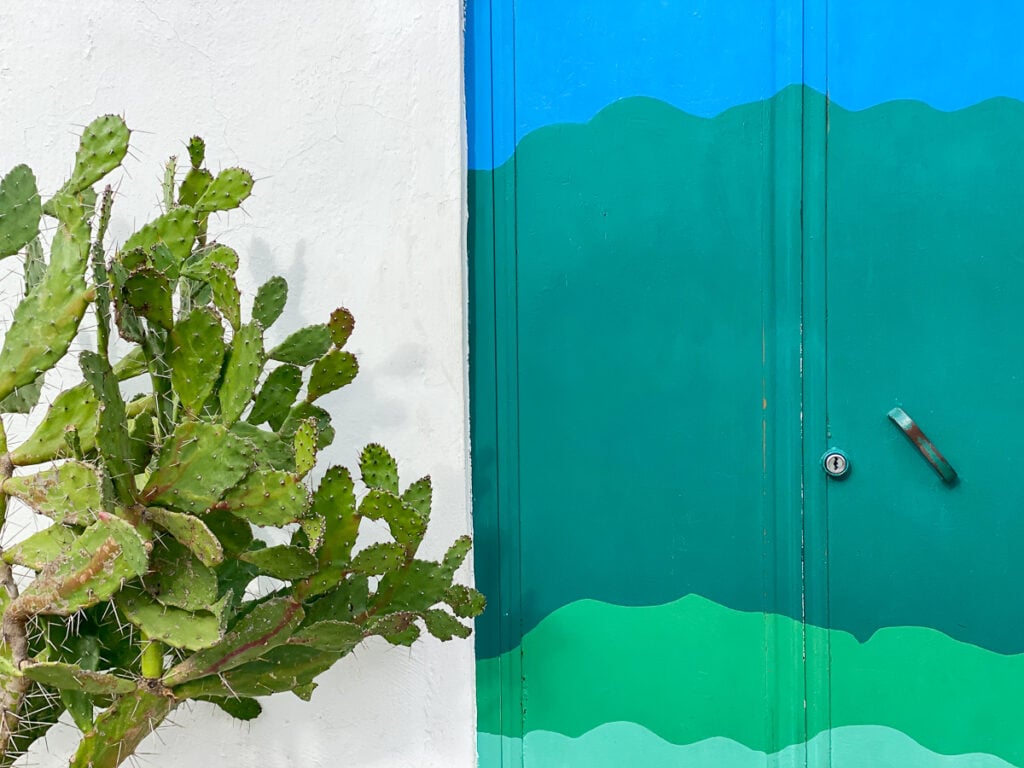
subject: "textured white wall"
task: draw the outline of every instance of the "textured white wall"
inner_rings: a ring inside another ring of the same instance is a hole
[[[327,460],[352,466],[361,444],[381,440],[396,453],[406,480],[430,473],[435,485],[435,528],[425,548],[437,556],[448,541],[469,529],[466,410],[463,226],[462,9],[461,0],[311,0],[289,3],[254,0],[47,3],[8,0],[0,5],[0,173],[23,161],[35,168],[44,193],[54,191],[69,170],[77,127],[104,112],[122,113],[135,133],[112,229],[120,237],[156,213],[162,163],[170,153],[185,157],[183,142],[194,132],[206,137],[211,168],[242,164],[259,179],[245,210],[222,218],[222,239],[243,253],[242,287],[249,295],[269,274],[284,274],[293,288],[288,310],[272,337],[325,317],[338,304],[350,307],[358,321],[350,346],[360,357],[358,381],[327,400],[339,433]],[[288,694],[265,700],[265,714],[252,726],[235,724],[212,707],[198,706],[145,742],[140,766],[405,766],[459,768],[475,764],[472,642],[426,640],[412,650],[369,644],[326,675],[309,705]],[[59,725],[47,740],[52,756],[35,751],[26,765],[62,765],[75,732]]]

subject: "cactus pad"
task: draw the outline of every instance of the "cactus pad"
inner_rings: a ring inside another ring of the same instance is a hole
[[[164,245],[173,257],[175,270],[169,277],[176,280],[178,268],[191,252],[197,235],[197,230],[192,209],[184,207],[173,209],[149,222],[128,238],[121,249],[122,254],[137,249],[147,254],[159,245]]]
[[[178,202],[180,206],[194,207],[213,181],[213,176],[207,170],[200,168],[191,168],[186,174],[179,189],[179,195]]]
[[[0,259],[17,253],[37,236],[42,212],[42,207],[34,174],[26,165],[19,165],[12,169],[0,182]]]
[[[354,329],[355,324],[355,320],[351,312],[347,309],[342,307],[333,311],[327,324],[330,330],[333,343],[337,348],[343,347],[350,337]]]
[[[314,468],[316,461],[316,455],[317,427],[315,419],[311,418],[302,423],[296,431],[294,437],[296,472],[300,477],[304,477]]]
[[[186,421],[179,426],[158,454],[156,468],[151,475],[141,496],[146,505],[163,506],[195,514],[200,514],[219,501],[227,489],[235,485],[247,472],[252,462],[254,450],[250,443],[230,432],[225,426],[191,421]]]
[[[282,526],[303,518],[309,503],[307,492],[298,477],[291,473],[271,470],[252,472],[225,494],[223,500],[214,505],[214,509],[229,511],[241,518],[256,525]]]
[[[306,549],[300,547],[285,545],[279,545],[243,553],[238,559],[255,565],[263,574],[279,579],[291,581],[305,578],[317,570],[317,559]]]
[[[21,673],[41,684],[60,689],[66,689],[94,695],[117,695],[134,691],[137,686],[134,681],[99,672],[85,670],[75,665],[58,662],[40,662],[26,666]]]
[[[18,304],[0,351],[0,399],[6,398],[17,388],[30,384],[42,372],[50,369],[65,355],[77,331],[91,295],[85,284],[84,277],[88,260],[88,238],[80,239],[62,225],[54,236],[51,261],[40,284]]]
[[[230,595],[225,595],[220,601],[207,605],[207,610],[189,611],[168,606],[155,600],[145,591],[134,584],[123,588],[114,599],[118,608],[125,618],[144,632],[147,638],[165,643],[172,647],[197,651],[212,647],[224,637],[224,610],[230,599]]]
[[[404,545],[392,542],[384,542],[371,545],[360,551],[353,559],[350,567],[352,571],[369,576],[381,576],[388,572],[399,568],[406,560],[407,554]]]
[[[402,501],[416,511],[424,521],[429,521],[432,499],[432,491],[431,478],[426,476],[411,484],[401,496]]]
[[[335,349],[330,351],[315,362],[313,366],[307,391],[307,401],[311,402],[324,395],[341,388],[352,382],[358,373],[358,363],[354,355],[348,352]]]
[[[76,537],[73,530],[60,524],[55,524],[30,536],[17,544],[3,551],[3,560],[9,564],[25,566],[39,572],[51,561],[59,558],[70,546]]]
[[[94,467],[80,462],[69,461],[57,467],[34,474],[11,477],[3,483],[3,492],[12,497],[17,498],[36,511],[60,523],[85,526],[93,523],[102,508],[101,487],[102,483],[101,476]]]
[[[270,327],[281,315],[287,302],[288,288],[286,280],[279,276],[274,276],[259,288],[255,297],[252,312],[252,318],[261,324],[265,329]]]
[[[11,606],[21,604],[21,610],[32,613],[67,616],[107,599],[121,588],[123,582],[140,576],[148,569],[147,554],[143,540],[132,526],[120,519],[105,514],[106,519],[97,520],[75,539],[65,556],[51,562]]]
[[[175,689],[174,693],[180,697],[191,697],[207,695],[221,695],[262,696],[302,688],[312,683],[313,679],[331,666],[339,659],[339,654],[320,651],[313,648],[296,645],[281,645],[270,650],[261,658],[247,663],[216,676],[211,675],[185,684]]]
[[[470,627],[464,625],[446,611],[439,609],[426,610],[422,615],[427,631],[435,637],[443,641],[450,641],[453,637],[468,638],[471,633]]]
[[[231,350],[218,396],[220,402],[221,420],[230,425],[237,421],[251,400],[264,363],[262,328],[257,324],[248,324],[240,329],[235,335],[231,345]]]
[[[170,334],[171,348],[168,354],[173,388],[188,412],[196,415],[213,391],[219,377],[225,350],[221,322],[209,308],[197,308],[176,324]]]
[[[82,446],[94,443],[96,430],[97,402],[89,385],[84,383],[58,394],[42,421],[29,438],[11,453],[11,459],[15,466],[23,466],[41,463],[65,455],[66,448],[64,433],[69,427],[76,427]]]
[[[229,168],[220,172],[207,187],[195,206],[196,212],[205,213],[229,210],[239,207],[251,193],[253,185],[253,179],[249,172],[240,168]]]
[[[331,347],[331,335],[327,325],[312,325],[301,329],[288,336],[283,342],[272,349],[268,355],[271,359],[300,366],[308,365],[323,356]]]
[[[302,385],[302,370],[295,365],[282,365],[271,371],[256,397],[252,410],[247,419],[250,423],[257,425],[267,421],[274,430],[280,429],[289,414]]]
[[[74,169],[70,178],[62,189],[62,193],[76,194],[98,182],[108,173],[118,167],[127,154],[130,132],[122,118],[114,115],[107,115],[98,118],[88,125],[82,135],[76,156]]]
[[[166,531],[176,540],[196,556],[200,562],[207,566],[213,567],[221,563],[224,557],[223,547],[218,538],[202,520],[195,516],[171,511],[157,507],[147,508],[145,515],[147,519]]]
[[[208,696],[199,699],[216,705],[227,714],[240,721],[249,721],[258,717],[262,712],[262,706],[253,698],[224,696],[220,697]]]
[[[467,618],[475,617],[482,613],[486,605],[486,600],[480,592],[473,588],[458,584],[454,584],[445,591],[444,600],[452,609],[456,616]]]
[[[276,597],[261,603],[237,620],[219,643],[207,649],[200,651],[172,668],[164,677],[164,683],[170,687],[208,675],[217,675],[261,656],[269,650],[287,642],[304,617],[303,607],[290,598]]]
[[[313,496],[311,511],[313,519],[322,521],[322,539],[316,553],[320,567],[318,572],[302,584],[301,593],[306,597],[322,594],[335,587],[350,564],[359,526],[360,518],[356,510],[355,490],[351,476],[345,467],[335,466],[328,469]]]
[[[394,495],[399,494],[399,486],[397,464],[395,460],[384,447],[378,444],[367,444],[360,455],[360,469],[363,482],[368,488],[382,490]]]

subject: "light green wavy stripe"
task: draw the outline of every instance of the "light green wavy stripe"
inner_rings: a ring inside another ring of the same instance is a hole
[[[750,749],[732,740],[717,737],[686,745],[673,745],[635,723],[608,723],[575,738],[546,731],[533,731],[524,740],[479,733],[480,768],[502,768],[495,758],[501,748],[515,759],[517,766],[525,746],[527,768],[765,768],[784,768],[807,765],[827,765],[831,768],[1015,768],[1008,763],[994,756],[982,754],[942,755],[929,751],[904,734],[882,726],[848,726],[821,733],[806,744],[794,745],[770,755]]]
[[[936,630],[916,627],[885,628],[863,644],[847,633],[807,626],[783,616],[735,611],[692,594],[673,603],[651,607],[623,607],[582,600],[553,612],[525,637],[522,646],[526,731],[549,731],[577,737],[605,723],[636,722],[673,744],[689,744],[713,737],[725,737],[762,753],[774,753],[827,729],[850,725],[881,725],[901,731],[927,749],[942,754],[987,753],[1024,767],[1024,655],[1002,655],[952,639]],[[480,731],[500,734],[494,686],[499,659],[478,660]],[[801,649],[805,637],[810,686],[806,692],[808,727],[803,729],[804,690],[798,657],[773,657],[766,648]],[[829,668],[832,688],[815,685]],[[515,737],[523,735],[507,727],[503,735]]]

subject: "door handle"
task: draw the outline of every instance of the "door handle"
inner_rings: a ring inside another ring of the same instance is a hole
[[[907,437],[918,449],[922,455],[948,485],[957,481],[957,473],[948,461],[902,408],[895,407],[887,414],[888,418],[896,424]]]

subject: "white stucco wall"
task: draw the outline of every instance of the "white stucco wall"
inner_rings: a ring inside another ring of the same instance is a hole
[[[157,212],[162,163],[170,153],[185,157],[183,142],[195,132],[207,138],[210,167],[247,166],[259,181],[243,211],[221,218],[223,239],[244,254],[240,283],[249,296],[269,274],[285,274],[293,291],[284,320],[271,332],[271,342],[303,324],[322,321],[335,306],[348,305],[358,320],[351,346],[362,363],[357,382],[326,400],[339,434],[325,461],[353,465],[360,445],[381,440],[395,452],[407,481],[430,472],[435,484],[434,529],[425,548],[436,557],[450,539],[469,530],[466,408],[462,64],[462,4],[460,0],[309,0],[299,3],[182,0],[49,3],[9,0],[0,5],[0,173],[23,161],[35,168],[44,193],[54,191],[69,170],[78,128],[100,113],[121,113],[135,131],[111,231],[120,238]],[[288,694],[264,700],[265,714],[253,725],[239,725],[208,705],[176,713],[173,723],[145,742],[140,766],[405,766],[457,768],[475,765],[473,660],[471,640],[442,644],[429,638],[410,650],[372,643],[325,675],[310,705]],[[35,750],[26,765],[63,765],[75,733],[70,726],[57,726],[47,741],[52,757]]]

